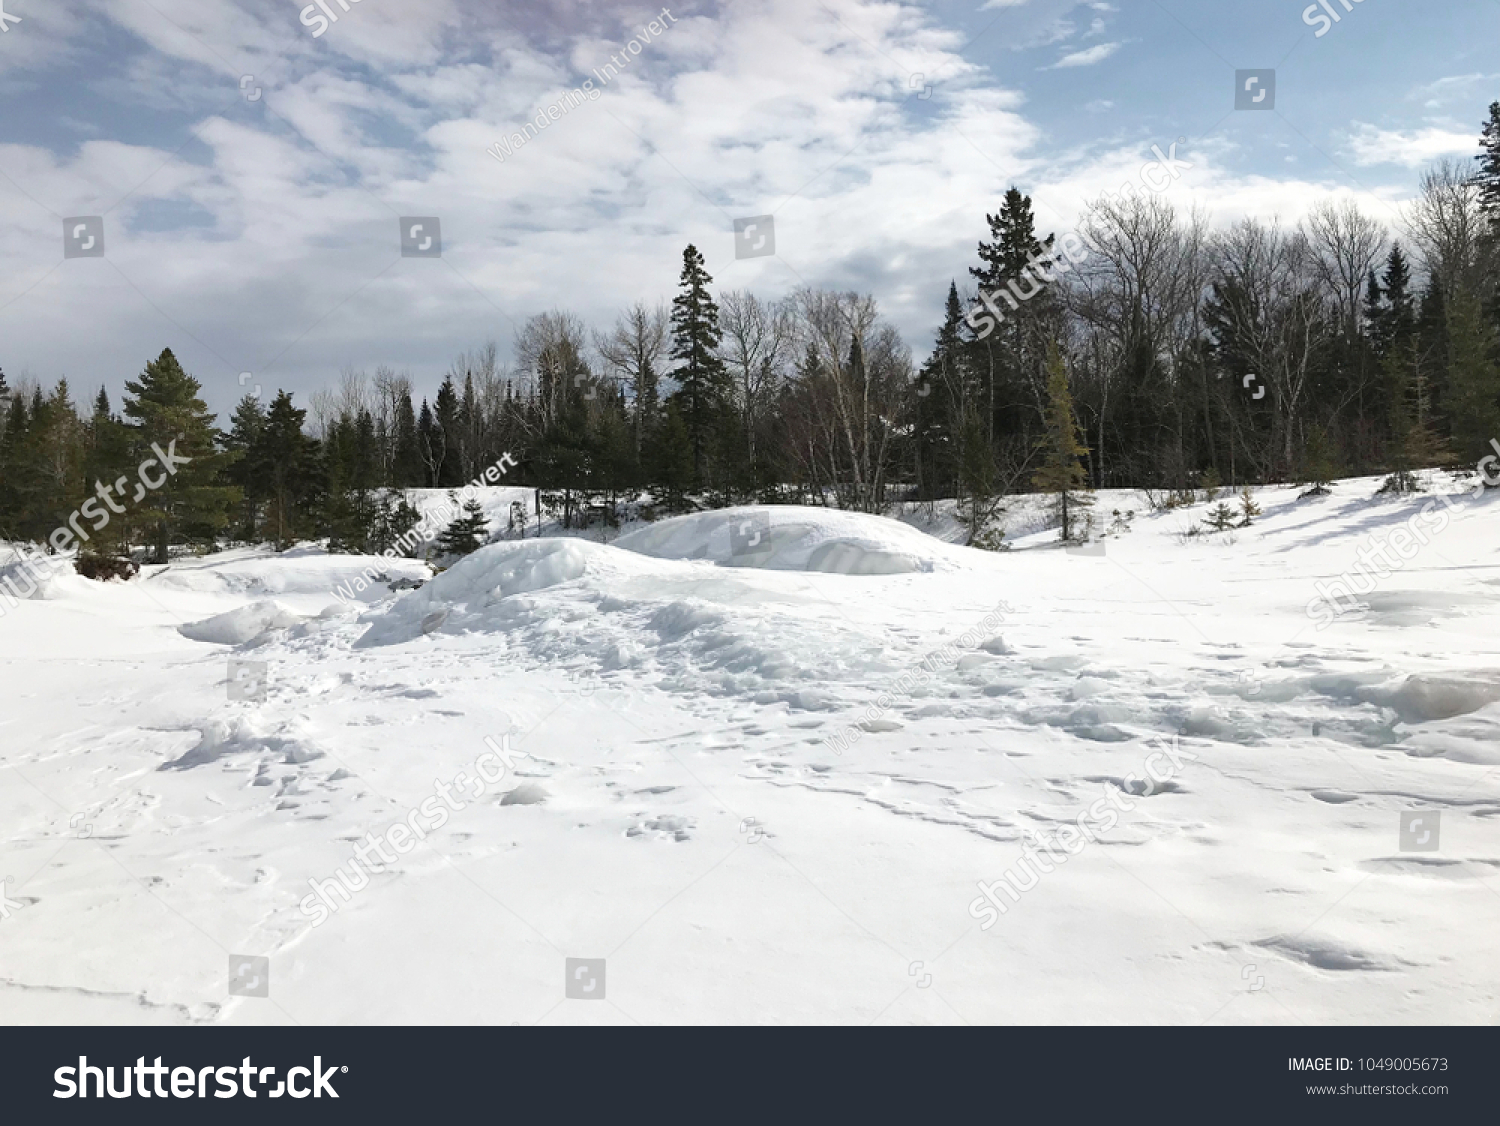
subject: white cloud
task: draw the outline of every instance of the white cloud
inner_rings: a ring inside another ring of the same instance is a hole
[[[1101,44],[1065,55],[1051,66],[1043,69],[1060,69],[1090,66],[1098,63],[1113,55],[1123,45],[1119,41]]]
[[[1435,125],[1408,131],[1382,129],[1370,124],[1357,122],[1346,145],[1355,163],[1361,166],[1392,164],[1410,168],[1420,167],[1444,156],[1473,154],[1477,149],[1476,130],[1463,130]]]

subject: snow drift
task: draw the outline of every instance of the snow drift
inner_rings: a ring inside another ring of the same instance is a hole
[[[702,560],[725,566],[862,575],[898,574],[950,570],[964,566],[962,553],[907,525],[884,517],[821,508],[794,506],[745,506],[671,518],[626,534],[614,542],[617,547],[657,558],[679,560]]]

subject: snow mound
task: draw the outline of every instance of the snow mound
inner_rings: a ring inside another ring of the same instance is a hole
[[[0,599],[54,601],[74,595],[89,593],[91,584],[76,573],[70,560],[64,558],[22,553],[11,547],[0,545]]]
[[[1422,723],[1448,719],[1474,712],[1500,699],[1500,673],[1472,673],[1472,679],[1463,679],[1417,675],[1410,676],[1400,687],[1375,700],[1395,709],[1403,722]]]
[[[260,638],[272,630],[291,628],[303,622],[303,617],[270,600],[256,602],[209,618],[179,626],[178,633],[191,640],[224,645],[240,645]]]
[[[632,566],[632,556],[609,547],[580,540],[558,538],[496,543],[475,551],[419,589],[402,596],[389,610],[375,619],[366,633],[356,643],[357,647],[396,644],[438,631],[457,632],[502,628],[509,611],[497,605],[509,597],[547,590],[581,579],[587,574],[623,576],[631,571],[645,572],[644,560]]]
[[[424,581],[432,574],[426,564],[417,560],[370,555],[330,554],[317,545],[301,545],[280,554],[265,548],[234,549],[201,557],[175,560],[170,566],[151,575],[148,580],[154,586],[192,592],[249,596],[312,595],[366,601],[390,596],[386,582],[399,580]],[[385,576],[385,581],[371,580],[371,576]]]
[[[745,506],[671,518],[629,533],[614,541],[614,546],[657,558],[680,560],[706,560],[723,566],[862,575],[902,574],[956,569],[964,565],[968,552],[940,542],[910,526],[884,517],[822,508],[790,506]]]

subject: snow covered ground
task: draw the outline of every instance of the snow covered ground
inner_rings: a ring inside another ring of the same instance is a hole
[[[0,1019],[11,1022],[849,1022],[1492,1023],[1500,1019],[1500,613],[1500,494],[1471,500],[1446,476],[1432,483],[1455,504],[1440,530],[1425,497],[1372,499],[1377,481],[1342,481],[1323,499],[1264,488],[1261,518],[1234,533],[1184,538],[1210,505],[1152,514],[1137,492],[1098,495],[1102,549],[1059,550],[1034,498],[1018,498],[1006,518],[1015,550],[994,555],[957,547],[952,513],[894,521],[815,509],[753,508],[645,525],[612,540],[545,538],[491,545],[417,590],[341,603],[333,589],[374,564],[394,578],[424,576],[422,565],[297,551],[233,550],[104,585],[68,576],[0,616],[0,878]],[[1414,517],[1426,539],[1340,617],[1308,605]],[[268,996],[230,995],[230,960],[268,958]],[[497,489],[485,501],[498,520],[520,490]]]

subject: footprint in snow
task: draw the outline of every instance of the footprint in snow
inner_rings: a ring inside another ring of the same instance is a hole
[[[691,830],[697,826],[694,819],[678,815],[663,815],[642,822],[626,830],[626,837],[637,837],[653,834],[658,839],[670,838],[678,842],[691,839]]]

